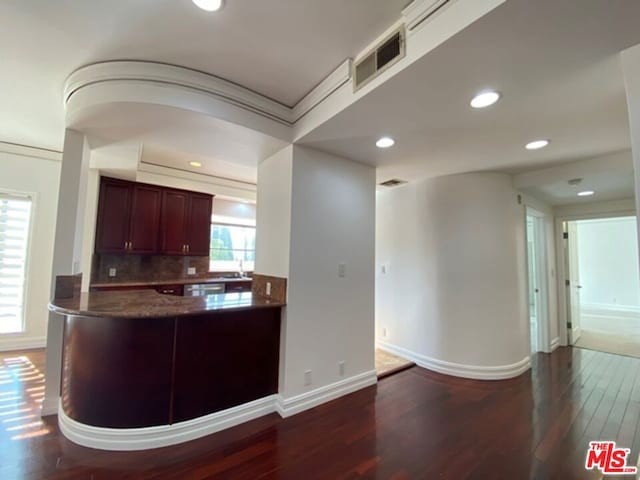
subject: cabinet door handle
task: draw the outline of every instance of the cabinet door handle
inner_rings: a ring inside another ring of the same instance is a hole
[[[183,255],[186,251],[186,245],[183,244],[182,249],[182,250]]]
[[[190,246],[188,243],[186,247],[187,247],[187,253],[191,252],[190,251]]]
[[[131,240],[129,243],[129,250],[131,251],[133,249],[133,245]]]
[[[128,250],[128,241],[125,241],[124,248],[125,251]]]

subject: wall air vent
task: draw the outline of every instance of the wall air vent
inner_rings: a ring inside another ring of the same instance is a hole
[[[385,39],[354,63],[354,91],[356,91],[396,63],[405,56],[405,34],[404,25]]]
[[[379,184],[380,186],[389,187],[394,187],[408,183],[406,182],[408,181],[397,179],[390,179]]]

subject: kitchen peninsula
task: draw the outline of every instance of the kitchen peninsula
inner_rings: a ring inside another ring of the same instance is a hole
[[[200,418],[275,394],[278,388],[280,320],[284,299],[268,298],[257,293],[242,292],[193,297],[163,295],[153,290],[75,293],[72,298],[53,299],[49,309],[65,317],[65,325],[60,415],[83,427],[134,431],[148,427],[167,426]]]

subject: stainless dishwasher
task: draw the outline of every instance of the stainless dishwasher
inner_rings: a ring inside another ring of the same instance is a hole
[[[209,283],[207,284],[198,284],[186,285],[184,289],[184,296],[203,296],[215,294],[225,293],[225,283]]]

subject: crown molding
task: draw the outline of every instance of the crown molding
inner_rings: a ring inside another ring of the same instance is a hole
[[[0,152],[29,157],[54,161],[58,162],[62,160],[62,152],[53,150],[6,142],[0,142]]]
[[[402,12],[408,31],[412,31],[423,23],[428,17],[434,13],[445,4],[452,0],[415,0],[407,6]]]
[[[288,125],[292,125],[291,108],[241,86],[209,74],[179,66],[161,63],[144,61],[108,61],[88,65],[80,68],[73,72],[66,80],[63,91],[65,105],[67,105],[71,96],[81,89],[88,86],[108,82],[143,82],[170,85],[197,91],[214,96],[218,99]]]
[[[293,107],[292,114],[295,123],[296,122],[336,90],[352,79],[352,59],[347,59],[321,82]]]
[[[170,86],[193,91],[213,97],[217,100],[236,106],[290,127],[335,91],[351,79],[352,60],[348,58],[295,105],[290,107],[246,88],[210,74],[174,65],[145,61],[110,61],[91,64],[80,68],[70,74],[65,83],[63,91],[64,105],[68,106],[73,95],[88,87],[111,83],[121,88],[123,84],[148,84]]]

